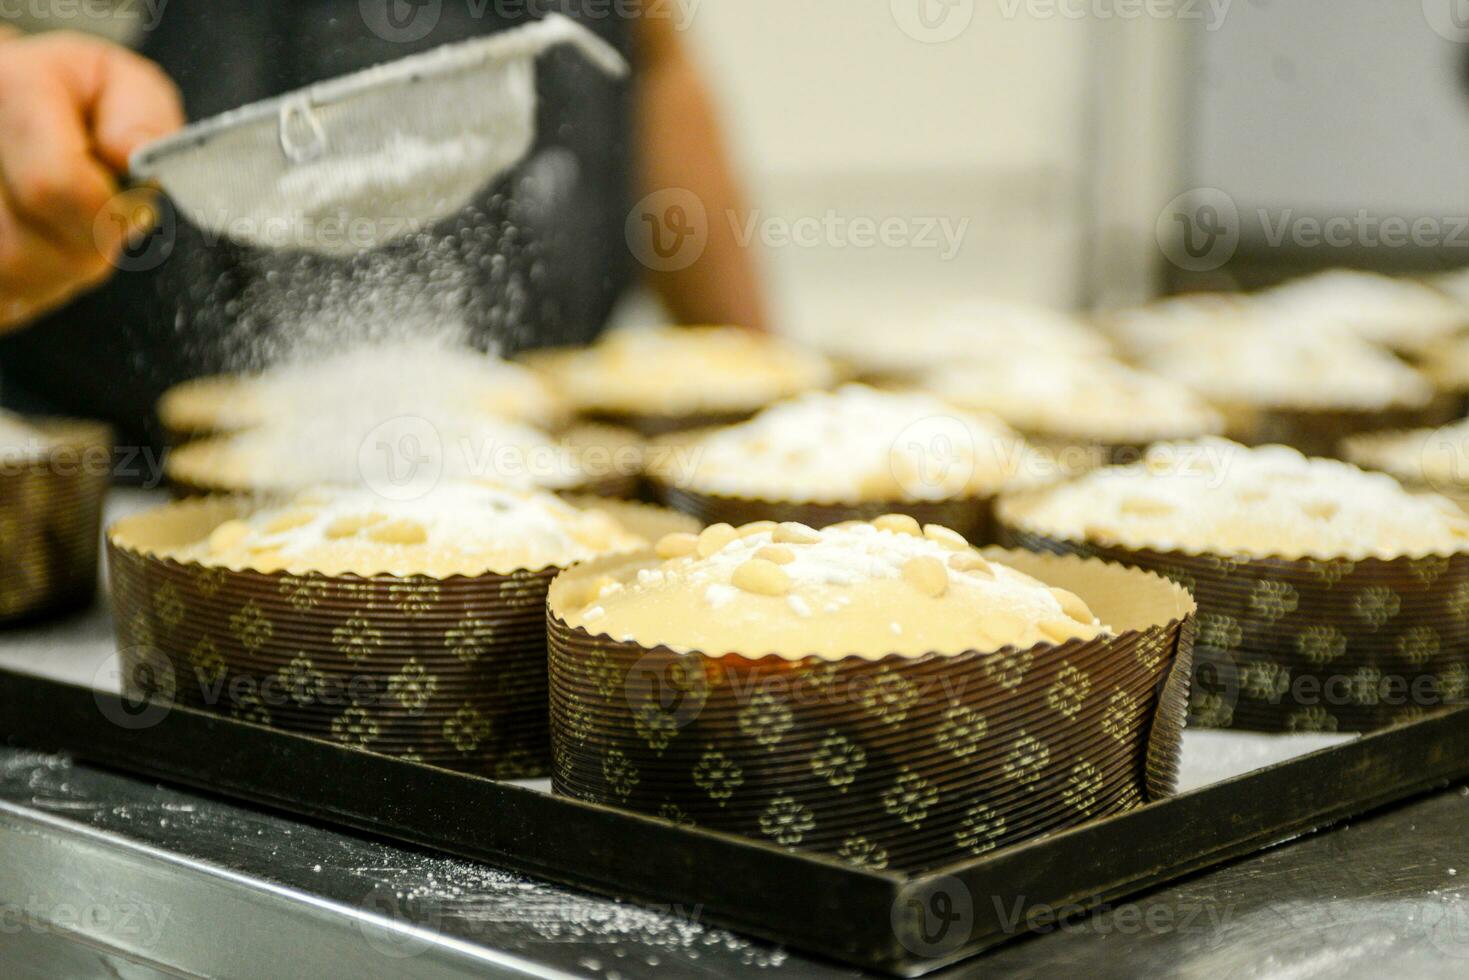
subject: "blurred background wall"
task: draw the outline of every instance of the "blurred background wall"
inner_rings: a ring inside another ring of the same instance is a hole
[[[984,292],[1069,306],[1080,297],[1085,237],[1082,213],[1087,189],[1088,98],[1094,31],[1086,22],[1009,15],[997,1],[933,6],[930,22],[910,20],[889,0],[705,0],[692,20],[691,36],[728,117],[737,155],[748,168],[752,200],[772,220],[841,218],[909,221],[906,245],[854,247],[838,232],[824,234],[821,245],[764,248],[782,314],[795,319],[835,315],[942,295]],[[925,246],[921,224],[931,218],[946,219],[952,232],[962,228],[958,248]]]

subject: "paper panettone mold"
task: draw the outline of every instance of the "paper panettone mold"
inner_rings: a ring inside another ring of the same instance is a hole
[[[1469,553],[1393,558],[1260,558],[1145,548],[1051,536],[1028,525],[1023,514],[1035,494],[1017,494],[1003,499],[997,509],[998,534],[1004,544],[1043,553],[1091,557],[1157,573],[1185,586],[1199,602],[1189,722],[1195,725],[1274,732],[1311,731],[1367,732],[1463,702],[1469,697]]]
[[[1118,635],[995,653],[841,658],[685,654],[571,628],[562,614],[589,583],[608,575],[617,581],[658,563],[651,555],[608,557],[563,573],[550,589],[550,678],[554,788],[564,794],[874,866],[912,870],[930,868],[1123,810],[1174,792],[1187,694],[1193,602],[1184,590],[1158,577],[1089,561],[1017,552],[984,552],[988,557],[1083,596]]]
[[[560,567],[466,577],[321,575],[229,569],[163,557],[158,554],[200,540],[225,521],[248,514],[254,505],[243,499],[211,498],[180,502],[117,522],[109,531],[107,547],[124,680],[129,689],[256,723],[325,738],[352,747],[498,777],[517,778],[544,774],[549,758],[546,701],[545,593]],[[634,533],[652,535],[692,528],[689,519],[639,505],[598,501]]]
[[[29,420],[26,424],[39,435],[33,445],[0,446],[0,624],[84,606],[94,596],[98,577],[98,545],[104,500],[111,480],[113,449],[111,429],[99,423],[56,419]]]
[[[1452,399],[1436,397],[1424,407],[1391,407],[1379,410],[1282,408],[1258,409],[1233,408],[1225,410],[1230,437],[1246,445],[1257,446],[1276,444],[1291,446],[1308,456],[1339,457],[1345,440],[1373,431],[1437,426],[1450,420],[1455,414]]]

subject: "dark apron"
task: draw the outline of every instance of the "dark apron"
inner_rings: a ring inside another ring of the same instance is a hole
[[[538,142],[525,161],[464,211],[434,227],[435,249],[396,246],[343,262],[296,254],[268,256],[201,233],[176,215],[173,250],[160,260],[161,236],[133,251],[108,285],[22,331],[0,338],[0,401],[17,410],[109,419],[128,443],[156,446],[160,440],[152,407],[171,384],[203,374],[260,367],[261,352],[279,349],[269,338],[315,302],[323,280],[367,295],[391,276],[398,296],[420,290],[436,310],[452,295],[448,314],[468,324],[475,344],[507,351],[594,338],[633,273],[622,227],[631,206],[632,140],[631,86],[606,79],[570,50],[556,50],[539,60]],[[171,0],[158,27],[143,37],[138,50],[161,64],[180,87],[192,120],[334,76],[456,40],[500,30],[558,6],[553,0]],[[632,24],[615,3],[590,5],[582,22],[630,57]],[[419,16],[434,17],[432,29],[422,37]],[[446,290],[442,270],[454,270]]]

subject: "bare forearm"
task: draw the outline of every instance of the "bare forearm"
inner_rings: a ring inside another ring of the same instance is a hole
[[[649,271],[649,281],[674,316],[683,323],[727,323],[762,330],[767,328],[765,303],[752,250],[739,242],[731,216],[743,214],[743,200],[729,163],[712,100],[669,20],[647,17],[640,22],[640,57],[644,64],[638,99],[638,140],[642,194],[692,194],[702,205],[708,240],[695,260],[681,268]]]

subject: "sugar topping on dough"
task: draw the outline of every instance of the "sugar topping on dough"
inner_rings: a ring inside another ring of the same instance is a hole
[[[587,481],[576,449],[561,445],[540,430],[489,416],[428,419],[414,414],[386,417],[342,411],[323,415],[301,417],[291,424],[272,424],[234,435],[199,441],[173,451],[167,463],[170,477],[195,486],[238,488],[242,490],[292,491],[322,483],[380,488],[400,485],[404,480],[473,479],[519,488],[569,489]]]
[[[779,398],[831,384],[833,371],[825,359],[775,338],[734,327],[672,327],[656,329],[623,329],[615,332],[586,350],[549,353],[538,360],[557,389],[583,411],[677,415],[755,410]]]
[[[1109,358],[1013,351],[987,361],[954,364],[929,373],[922,381],[923,388],[965,409],[992,413],[1025,432],[1050,437],[1076,437],[1105,442],[1151,441],[1160,438],[1183,438],[1222,433],[1224,420],[1204,400],[1183,385],[1163,377],[1129,367]]]
[[[1216,404],[1266,408],[1339,409],[1371,410],[1392,407],[1420,407],[1430,402],[1435,390],[1427,378],[1386,351],[1348,335],[1326,336],[1305,330],[1292,320],[1256,317],[1248,325],[1181,332],[1174,341],[1141,355],[1142,361],[1155,372],[1185,384]]]
[[[660,565],[644,568],[626,580],[606,579],[594,582],[568,619],[569,624],[621,640],[714,654],[736,652],[755,657],[773,653],[793,658],[812,655],[830,658],[984,651],[1093,638],[1105,630],[1081,598],[984,558],[954,531],[933,525],[921,527],[911,518],[894,514],[871,523],[853,522],[819,530],[797,524],[714,525],[698,535],[674,533],[657,542]]]
[[[1366,472],[1339,460],[1309,459],[1293,449],[1277,446],[1249,449],[1224,440],[1202,440],[1196,443],[1155,445],[1143,463],[1097,471],[1069,483],[1002,504],[1002,516],[1029,530],[1055,537],[1142,548],[1263,557],[1366,558],[1456,553],[1469,550],[1469,518],[1442,496],[1411,494],[1389,475]]]
[[[408,501],[389,500],[364,489],[318,488],[303,492],[287,505],[268,508],[218,526],[207,539],[170,556],[222,567],[270,572],[451,577],[570,565],[605,553],[634,550],[647,544],[600,510],[579,510],[548,494],[522,493],[477,483],[445,483],[422,497]]]
[[[861,385],[847,385],[833,393],[811,393],[769,408],[749,422],[712,432],[680,453],[667,455],[668,463],[679,470],[666,475],[681,486],[705,492],[799,502],[843,502],[946,499],[992,493],[1011,482],[1039,475],[1041,464],[1019,436],[994,417],[962,411],[928,394],[881,391]]]

